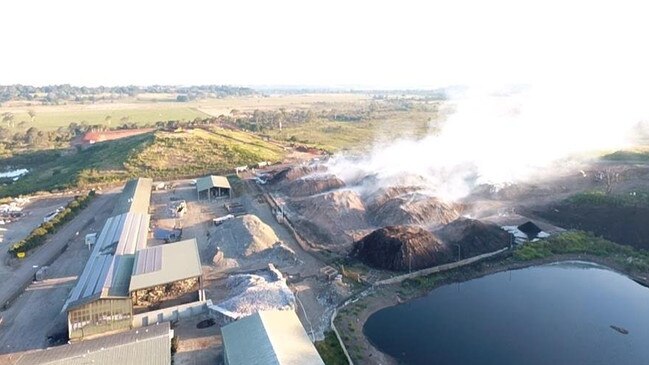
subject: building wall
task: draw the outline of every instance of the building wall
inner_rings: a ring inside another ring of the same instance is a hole
[[[133,316],[132,323],[133,328],[143,327],[157,323],[168,321],[175,321],[181,318],[186,318],[205,313],[207,309],[208,302],[204,301],[195,302],[143,313],[139,314]]]
[[[68,330],[69,338],[73,340],[104,333],[130,329],[132,320],[132,307],[130,298],[118,299],[99,299],[75,308],[68,311]]]

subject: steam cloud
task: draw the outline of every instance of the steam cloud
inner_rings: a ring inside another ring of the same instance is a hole
[[[570,87],[558,86],[531,86],[523,91],[503,95],[492,90],[472,88],[464,97],[450,99],[456,111],[444,122],[441,133],[435,135],[431,134],[419,140],[405,139],[388,144],[375,144],[371,153],[358,159],[337,154],[328,163],[329,170],[347,183],[356,182],[367,176],[373,176],[380,186],[417,185],[427,188],[431,194],[447,200],[456,200],[469,194],[472,188],[478,184],[499,185],[524,181],[541,173],[548,174],[560,159],[564,168],[570,159],[593,156],[593,152],[626,148],[630,146],[635,125],[648,119],[646,104],[641,98],[642,92],[621,92],[620,89],[602,87]]]

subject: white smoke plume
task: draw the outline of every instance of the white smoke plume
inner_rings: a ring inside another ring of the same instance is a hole
[[[566,159],[593,156],[593,152],[609,151],[629,147],[634,126],[649,119],[649,114],[641,89],[618,88],[611,86],[570,87],[560,84],[550,86],[534,85],[519,92],[506,95],[494,89],[471,88],[465,96],[449,101],[456,111],[444,122],[441,133],[417,140],[405,139],[386,144],[376,144],[367,156],[354,158],[338,155],[328,162],[329,170],[347,183],[357,182],[365,176],[373,176],[380,186],[411,185],[423,185],[434,195],[447,200],[454,200],[464,197],[478,184],[498,185],[525,181],[541,173],[546,174],[560,160],[564,166]]]

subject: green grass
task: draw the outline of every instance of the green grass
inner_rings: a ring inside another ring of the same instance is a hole
[[[85,122],[91,125],[99,124],[114,127],[124,124],[121,118],[128,117],[128,123],[137,123],[138,125],[153,124],[158,121],[179,120],[192,120],[198,117],[203,119],[210,116],[192,107],[173,107],[161,105],[158,107],[154,106],[140,109],[122,109],[112,110],[108,109],[86,110],[50,110],[36,109],[36,116],[34,122],[32,123],[27,113],[14,113],[14,120],[16,125],[22,121],[27,121],[26,128],[33,127],[43,130],[53,130],[59,127],[67,127],[70,123],[74,122],[78,123]],[[111,117],[109,124],[106,120],[107,116]]]
[[[332,152],[343,150],[366,149],[378,144],[400,138],[420,138],[431,132],[431,124],[435,129],[437,113],[432,111],[390,111],[375,115],[372,119],[365,121],[333,121],[320,119],[298,125],[285,127],[281,132],[277,129],[264,132],[274,139],[308,144]]]
[[[603,160],[612,161],[619,161],[642,162],[649,162],[649,151],[617,151],[613,153],[606,155],[602,157]]]
[[[23,195],[39,191],[50,191],[78,187],[92,187],[103,184],[120,182],[131,177],[140,176],[159,178],[173,178],[195,176],[212,173],[224,174],[231,173],[236,166],[256,164],[261,161],[279,162],[283,157],[285,151],[280,147],[247,133],[214,128],[212,132],[199,129],[176,133],[162,132],[149,133],[118,140],[98,143],[85,150],[51,150],[27,152],[0,160],[0,164],[31,170],[28,174],[15,183],[0,186],[0,197]]]
[[[314,344],[318,352],[326,365],[348,365],[347,359],[334,332],[333,331],[325,332],[325,340],[316,342]]]
[[[128,177],[123,164],[129,157],[138,153],[153,137],[150,133],[113,141],[98,143],[85,150],[48,150],[22,153],[0,161],[1,164],[22,168],[27,168],[31,172],[14,183],[0,187],[0,197],[14,196],[41,191],[61,190],[77,186],[83,187],[97,184],[120,181]]]
[[[546,258],[556,255],[569,254],[586,254],[610,259],[621,266],[632,272],[636,271],[645,272],[649,270],[649,252],[644,250],[636,249],[629,246],[620,245],[602,238],[596,236],[590,233],[581,231],[569,231],[554,235],[544,240],[519,246],[514,253],[514,258],[521,261],[527,261]]]
[[[261,161],[267,161],[276,162],[282,159],[284,152],[282,148],[245,133],[218,129],[214,129],[215,133],[197,129],[179,133],[157,132],[153,141],[139,153],[130,157],[125,164],[128,171],[139,176],[164,177],[173,177],[192,176],[211,173],[231,173],[236,166],[256,164]]]
[[[601,191],[589,191],[576,194],[567,199],[567,203],[571,204],[589,206],[608,206],[612,207],[635,206],[649,206],[649,192],[643,191],[638,191],[631,194],[607,194]]]

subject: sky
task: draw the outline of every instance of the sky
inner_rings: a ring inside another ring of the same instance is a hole
[[[647,5],[640,1],[447,1],[319,1],[215,1],[29,0],[2,0],[0,4],[0,45],[0,84],[16,83],[38,85],[66,83],[77,85],[222,84],[256,86],[282,85],[365,88],[434,88],[452,84],[488,85],[514,83],[562,83],[588,85],[600,88],[642,88],[649,80],[649,58],[646,43],[649,25],[645,18]]]

